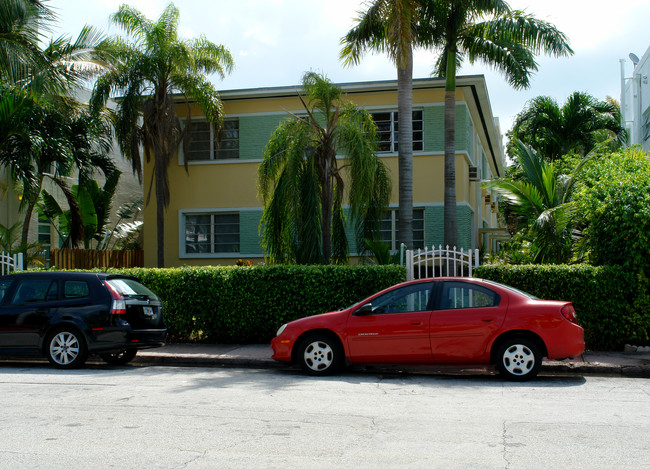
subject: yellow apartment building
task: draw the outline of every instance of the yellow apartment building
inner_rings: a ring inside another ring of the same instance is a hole
[[[167,267],[187,265],[234,265],[239,258],[258,263],[265,259],[258,231],[264,205],[257,192],[257,170],[269,138],[280,122],[292,113],[302,113],[303,108],[298,96],[299,86],[225,91],[220,93],[226,116],[220,142],[214,130],[201,116],[201,110],[196,106],[192,109],[191,140],[187,156],[181,148],[169,169],[171,201],[165,215],[165,263]],[[456,114],[456,175],[459,248],[487,248],[492,233],[498,228],[496,197],[481,187],[480,181],[504,176],[504,155],[498,121],[492,113],[484,76],[458,76]],[[414,248],[442,244],[444,172],[444,79],[414,79],[413,86],[413,133]],[[340,84],[348,99],[372,114],[379,128],[380,156],[390,170],[393,180],[393,192],[389,210],[382,221],[382,237],[396,249],[398,187],[397,138],[397,81]],[[145,267],[156,266],[156,209],[154,196],[144,210]],[[144,164],[145,193],[151,180],[152,165]],[[348,236],[352,258],[357,252],[351,228]],[[178,106],[178,114],[184,119],[187,108],[185,104]]]

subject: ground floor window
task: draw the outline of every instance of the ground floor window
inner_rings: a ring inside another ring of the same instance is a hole
[[[386,212],[380,223],[380,238],[389,243],[391,250],[399,249],[398,234],[398,209],[391,209]],[[413,246],[408,248],[416,249],[425,247],[424,240],[424,208],[413,208]]]
[[[202,214],[184,214],[185,238],[185,254],[213,253],[236,253],[240,252],[240,226],[239,213],[206,213]]]

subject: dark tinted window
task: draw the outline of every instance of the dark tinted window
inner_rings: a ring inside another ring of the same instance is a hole
[[[73,298],[82,298],[90,296],[90,291],[87,282],[83,281],[64,281],[64,297],[68,299]]]
[[[425,311],[427,310],[433,282],[425,282],[398,288],[372,300],[373,314],[382,314]]]
[[[497,293],[489,289],[469,283],[461,282],[445,282],[442,291],[440,309],[461,309],[468,308],[491,307],[498,305],[500,299]]]
[[[12,280],[8,279],[0,281],[0,301],[1,303],[3,299],[8,291],[10,286],[12,282]]]
[[[35,302],[45,301],[48,299],[56,298],[56,281],[49,279],[37,278],[39,279],[24,279],[19,281],[18,286],[11,304],[27,304]]]

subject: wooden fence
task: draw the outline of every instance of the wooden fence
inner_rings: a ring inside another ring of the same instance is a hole
[[[61,269],[81,269],[104,268],[110,267],[117,268],[144,267],[144,252],[141,250],[99,250],[77,249],[54,249],[51,251],[50,262],[51,266]]]

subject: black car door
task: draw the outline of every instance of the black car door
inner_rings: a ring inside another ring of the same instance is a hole
[[[4,348],[21,349],[38,348],[40,337],[49,319],[50,308],[56,304],[58,286],[57,281],[48,276],[28,277],[20,278],[20,275],[15,281],[16,283],[10,298],[6,298],[0,305],[0,328],[2,333],[0,346]]]

